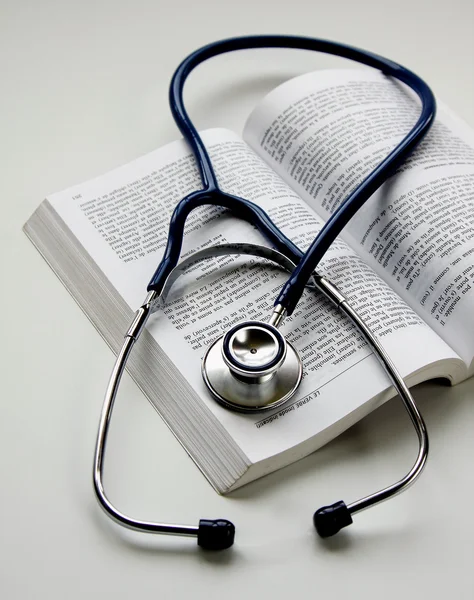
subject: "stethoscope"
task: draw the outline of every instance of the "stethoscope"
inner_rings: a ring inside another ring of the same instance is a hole
[[[314,526],[321,537],[331,536],[352,522],[352,515],[398,494],[414,482],[424,468],[428,453],[428,437],[423,419],[405,383],[381,345],[343,295],[330,281],[314,270],[332,243],[353,216],[414,149],[428,131],[435,117],[436,103],[430,88],[414,73],[391,61],[371,53],[331,41],[296,36],[264,35],[226,39],[205,46],[189,55],[178,67],[171,81],[169,97],[173,117],[196,158],[203,189],[191,193],[179,202],[172,215],[164,255],[147,288],[148,293],[127,332],[109,381],[101,414],[94,459],[94,488],[101,506],[112,519],[124,526],[137,531],[196,537],[199,547],[216,550],[230,547],[234,542],[235,527],[230,521],[201,519],[198,526],[183,526],[136,520],[117,510],[105,494],[102,480],[104,455],[112,409],[126,362],[150,315],[164,305],[168,292],[178,276],[192,263],[223,254],[255,255],[270,260],[291,273],[275,301],[269,322],[248,321],[236,325],[210,346],[202,362],[202,376],[212,397],[225,407],[242,412],[274,410],[294,395],[302,378],[302,363],[296,351],[277,329],[285,317],[291,315],[306,287],[321,292],[359,328],[387,373],[403,402],[418,435],[419,447],[415,463],[406,476],[388,487],[348,505],[342,501],[320,508],[314,515]],[[422,105],[421,115],[411,131],[333,213],[304,254],[276,226],[262,208],[249,201],[224,192],[220,188],[210,159],[203,142],[188,115],[183,102],[183,87],[188,74],[202,62],[214,56],[235,50],[265,47],[283,47],[318,51],[347,58],[378,69],[408,85],[420,98]],[[191,211],[202,205],[215,205],[223,207],[256,226],[273,248],[247,244],[229,244],[206,248],[178,264],[183,240],[185,222]]]

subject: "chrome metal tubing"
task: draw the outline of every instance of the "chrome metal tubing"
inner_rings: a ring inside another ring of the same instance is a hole
[[[266,246],[247,243],[226,243],[208,247],[196,252],[184,259],[175,267],[166,280],[161,293],[155,303],[155,307],[152,312],[160,305],[165,303],[170,290],[176,281],[186,270],[190,266],[202,260],[223,256],[234,255],[258,256],[279,265],[283,269],[291,273],[296,266],[292,260],[280,252]]]
[[[105,512],[116,522],[130,529],[143,532],[197,537],[199,527],[195,526],[185,526],[160,523],[133,519],[117,509],[108,498],[104,490],[103,477],[104,459],[110,421],[117,393],[127,360],[133,347],[141,332],[153,308],[154,303],[157,299],[156,293],[152,292],[148,295],[144,304],[136,313],[132,324],[127,332],[123,345],[117,357],[106,392],[99,425],[94,457],[93,477],[94,489],[100,505]]]
[[[226,244],[209,247],[194,254],[181,262],[172,272],[166,281],[161,294],[154,291],[149,292],[142,306],[138,309],[126,334],[122,348],[117,357],[108,385],[105,396],[99,424],[94,457],[93,480],[94,489],[101,508],[116,522],[132,530],[144,532],[197,537],[198,543],[204,547],[204,540],[200,541],[199,534],[205,535],[205,528],[214,523],[206,521],[202,526],[202,519],[199,526],[185,526],[137,520],[126,515],[117,509],[108,498],[105,492],[103,482],[104,459],[110,422],[116,397],[124,369],[131,351],[136,341],[139,337],[150,315],[164,304],[168,293],[176,279],[185,271],[187,267],[203,259],[226,255],[251,255],[258,256],[274,262],[290,272],[295,266],[293,262],[280,252],[264,246],[243,243],[241,244]],[[275,313],[273,317],[278,320],[277,326],[285,316],[285,311],[275,307]],[[230,524],[223,520],[216,520],[221,532]]]
[[[429,449],[429,441],[426,426],[413,398],[402,377],[378,340],[355,310],[348,304],[347,300],[335,286],[323,277],[315,277],[316,284],[321,291],[337,305],[339,309],[347,315],[363,334],[395,387],[409,415],[418,437],[419,443],[418,454],[413,466],[406,476],[395,483],[379,491],[347,505],[347,509],[351,515],[364,510],[372,506],[388,499],[405,490],[414,483],[421,473],[426,463]]]
[[[273,312],[269,321],[269,325],[273,325],[277,329],[284,319],[286,315],[286,310],[282,305],[278,304],[274,308]]]

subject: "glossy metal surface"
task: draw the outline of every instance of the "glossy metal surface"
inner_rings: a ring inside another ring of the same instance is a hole
[[[265,365],[274,360],[277,355],[279,345],[278,340],[274,334],[258,326],[245,326],[233,334],[229,342],[229,350],[235,361],[241,364],[244,370],[248,366],[256,368],[264,369]]]
[[[405,477],[393,484],[379,491],[347,505],[349,512],[354,514],[390,498],[402,492],[412,485],[422,472],[427,460],[429,448],[429,441],[426,426],[413,398],[403,379],[378,339],[370,330],[363,320],[349,304],[337,287],[323,277],[317,276],[315,280],[317,286],[340,310],[346,314],[362,333],[391,380],[401,399],[409,415],[418,437],[419,445],[417,457],[412,467]]]
[[[176,525],[136,519],[124,514],[116,508],[106,495],[103,482],[104,459],[105,455],[110,422],[120,382],[130,353],[136,341],[143,330],[150,315],[163,305],[170,288],[179,276],[192,264],[203,259],[230,254],[254,255],[273,261],[285,269],[291,271],[295,265],[284,255],[267,247],[248,244],[227,244],[219,246],[210,247],[195,254],[182,261],[170,275],[166,281],[161,295],[155,291],[150,291],[147,295],[143,304],[137,311],[128,330],[125,335],[124,343],[117,357],[106,392],[100,418],[94,456],[93,473],[93,481],[95,493],[101,507],[109,517],[119,524],[136,531],[184,536],[198,537],[199,527]]]
[[[275,409],[289,400],[295,393],[301,380],[302,374],[302,365],[295,349],[286,341],[287,348],[285,357],[278,369],[273,371],[271,377],[263,382],[256,377],[253,381],[250,377],[247,383],[234,375],[222,355],[222,346],[223,338],[219,338],[208,350],[202,362],[202,373],[205,382],[216,401],[227,408],[240,412],[257,412]]]
[[[278,327],[286,316],[286,309],[282,305],[276,304],[274,308],[273,312],[269,321],[269,324],[275,326],[273,327]],[[314,284],[310,283],[307,287],[314,288]],[[314,278],[310,280],[312,282]]]
[[[264,323],[252,322],[248,322],[237,325],[225,335],[222,344],[222,358],[235,377],[249,383],[262,383],[269,380],[281,366],[286,356],[287,350],[287,343],[281,333],[274,327]]]
[[[172,287],[178,278],[182,275],[193,265],[200,261],[218,257],[231,255],[238,256],[242,255],[251,256],[257,256],[272,262],[278,265],[286,271],[292,272],[296,265],[288,256],[276,250],[263,245],[244,243],[227,243],[218,245],[211,246],[194,253],[181,261],[169,275],[164,284],[162,291],[152,309],[153,312],[166,303],[167,297]],[[280,313],[285,310],[281,308]]]
[[[198,533],[198,527],[174,525],[134,519],[128,516],[117,509],[108,498],[104,490],[103,479],[104,458],[110,421],[117,393],[121,379],[128,357],[150,314],[152,305],[156,300],[156,294],[153,292],[148,295],[144,304],[137,312],[125,337],[122,348],[117,357],[106,392],[99,425],[94,457],[93,479],[95,493],[103,510],[116,522],[130,529],[146,532],[195,537]]]
[[[242,412],[254,412],[274,409],[280,406],[293,396],[301,380],[302,374],[302,364],[294,348],[286,341],[286,353],[280,367],[268,373],[250,370],[256,366],[269,364],[279,344],[276,326],[281,323],[286,311],[282,306],[276,304],[269,324],[260,324],[277,333],[262,336],[261,330],[257,335],[246,325],[239,330],[245,335],[231,337],[230,344],[236,363],[240,363],[241,370],[248,369],[247,380],[235,377],[235,363],[233,373],[224,359],[221,338],[210,347],[203,361],[202,370],[204,379],[215,399],[225,407]],[[94,458],[93,480],[95,492],[101,506],[110,517],[121,525],[138,531],[197,537],[200,527],[175,525],[134,519],[117,510],[105,493],[103,482],[103,465],[109,425],[117,392],[128,357],[150,315],[161,303],[158,293],[152,291],[147,296],[144,303],[137,312],[127,333],[110,378],[100,419]],[[379,342],[336,286],[318,274],[313,274],[313,285],[327,296],[361,331],[387,373],[400,396],[416,430],[419,441],[419,451],[413,466],[405,477],[388,487],[346,506],[351,515],[385,500],[408,488],[422,472],[428,455],[428,437],[423,419],[403,379]],[[292,262],[280,253],[260,246],[234,244],[210,248],[187,259],[179,272],[197,260],[227,253],[259,255],[274,260],[283,267],[291,270]],[[255,360],[253,349],[263,349],[262,356]],[[165,294],[179,273],[165,283]]]

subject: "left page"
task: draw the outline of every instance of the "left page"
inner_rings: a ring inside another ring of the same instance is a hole
[[[303,383],[290,405],[270,415],[243,415],[230,412],[216,404],[209,395],[201,378],[200,361],[208,346],[234,323],[250,319],[268,320],[272,310],[274,298],[287,276],[277,269],[237,257],[221,257],[197,266],[180,281],[165,310],[154,315],[149,323],[149,331],[194,389],[204,404],[232,436],[252,462],[283,452],[340,421],[389,388],[389,382],[360,335],[348,321],[314,293],[306,293],[293,317],[284,323],[283,332],[300,352],[305,367]],[[99,178],[49,197],[49,202],[119,293],[134,311],[146,296],[146,286],[160,260],[166,240],[170,215],[178,201],[189,192],[201,187],[193,156],[185,143],[180,140]],[[351,278],[351,289],[366,289],[358,306],[381,337],[403,375],[412,375],[414,382],[429,376],[420,372],[428,366],[437,365],[436,375],[456,379],[463,376],[462,363],[453,351],[434,333],[343,242],[336,242],[327,256],[326,263],[336,282],[344,275]],[[305,248],[321,226],[321,222],[304,202],[236,135],[225,130],[212,130],[203,136],[223,189],[256,202],[266,210],[289,237]],[[206,246],[227,242],[263,243],[260,234],[251,226],[219,208],[204,206],[192,213],[187,224],[182,256]]]

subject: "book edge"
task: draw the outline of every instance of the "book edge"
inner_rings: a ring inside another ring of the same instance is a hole
[[[130,357],[126,370],[193,461],[218,493],[223,494],[243,476],[252,465],[251,461],[210,411],[204,406],[195,392],[152,336],[146,330],[138,341],[136,348]],[[115,355],[120,348],[124,334],[133,317],[133,311],[127,306],[118,293],[51,205],[46,198],[22,227],[24,232],[71,295],[75,301]],[[153,363],[160,366],[160,388],[164,389],[163,395],[167,393],[172,396],[177,384],[181,389],[182,397],[194,398],[194,414],[198,405],[206,423],[207,438],[218,437],[221,444],[225,445],[225,456],[235,463],[233,467],[222,464],[217,455],[213,457],[201,454],[198,444],[188,439],[185,433],[179,432],[180,426],[152,397],[159,396],[151,384],[147,376],[153,369]],[[104,297],[111,302],[107,302],[107,310],[117,327],[107,327],[98,313],[93,311],[91,298],[94,293],[94,288]],[[87,272],[94,285],[87,281],[85,276],[83,283],[87,283],[80,291],[77,279],[86,264]],[[53,244],[50,236],[43,230],[46,222],[53,224],[58,230]],[[60,247],[62,251],[57,257],[53,245]],[[167,380],[163,384],[162,376]],[[146,365],[140,365],[145,360]]]

